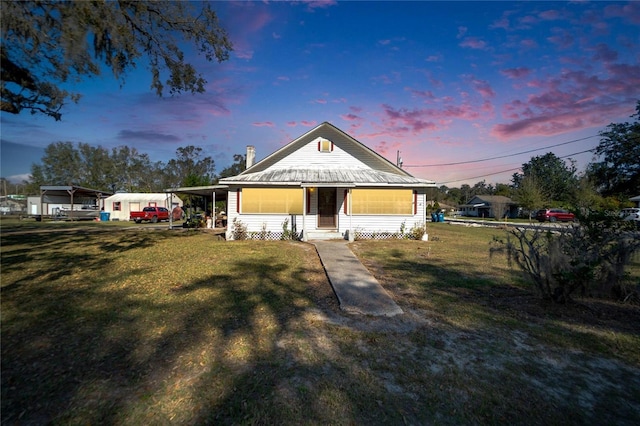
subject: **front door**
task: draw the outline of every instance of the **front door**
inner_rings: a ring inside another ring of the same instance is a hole
[[[321,186],[318,190],[318,228],[336,228],[336,188],[322,188]]]

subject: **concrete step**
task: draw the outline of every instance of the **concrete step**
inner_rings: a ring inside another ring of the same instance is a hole
[[[312,231],[307,231],[307,241],[318,240],[327,240],[338,239],[343,240],[344,236],[339,232],[335,230],[316,230]]]

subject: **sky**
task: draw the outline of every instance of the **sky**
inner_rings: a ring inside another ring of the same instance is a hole
[[[151,160],[165,162],[175,157],[176,149],[194,144],[215,160],[217,173],[233,163],[233,154],[246,154],[246,145],[254,145],[259,161],[326,120],[396,164],[399,154],[406,172],[452,188],[485,180],[487,184],[507,183],[522,164],[550,152],[562,158],[573,158],[580,172],[594,157],[587,151],[599,145],[598,133],[611,123],[630,121],[640,94],[640,2],[566,2],[454,1],[440,2],[296,1],[292,2],[216,2],[212,3],[235,48],[227,62],[209,62],[195,55],[188,57],[208,80],[205,94],[158,97],[150,88],[151,77],[142,61],[127,77],[123,87],[108,72],[69,88],[84,95],[78,104],[65,105],[61,122],[42,115],[0,113],[1,176],[17,183],[28,178],[31,164],[40,162],[46,146],[57,141],[81,142],[108,148],[127,145],[149,155]]]

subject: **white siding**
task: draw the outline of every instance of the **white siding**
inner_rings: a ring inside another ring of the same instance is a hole
[[[346,188],[337,188],[337,231],[343,235],[350,229],[354,231],[373,232],[387,232],[394,233],[399,232],[404,223],[405,232],[409,232],[414,226],[425,225],[425,200],[426,196],[424,190],[418,192],[416,214],[406,215],[356,215],[350,216],[344,213],[344,192]],[[288,229],[291,229],[291,215],[281,214],[237,214],[237,192],[234,188],[229,190],[228,197],[228,217],[227,240],[233,239],[233,220],[237,218],[246,227],[248,232],[259,232],[263,229],[274,232],[281,232],[283,221],[289,220]],[[318,191],[312,191],[310,202],[310,211],[304,215],[296,215],[295,217],[298,233],[305,229],[310,232],[317,230],[317,197]]]
[[[333,152],[322,152],[318,151],[318,140],[321,138],[317,138],[276,163],[270,167],[275,169],[292,168],[303,166],[306,168],[320,168],[324,167],[341,168],[356,168],[363,169],[368,168],[363,162],[341,149],[335,142]]]
[[[339,232],[343,233],[351,228],[353,231],[380,232],[400,232],[401,227],[404,223],[405,232],[408,232],[412,227],[424,224],[425,220],[425,191],[418,191],[416,214],[408,215],[356,215],[350,216],[344,213],[344,207],[342,204],[342,195],[338,197],[340,205],[338,222],[339,224]],[[342,190],[339,190],[340,194],[344,194]]]
[[[139,210],[147,206],[154,205],[158,207],[166,207],[171,211],[175,205],[182,206],[182,202],[179,197],[173,194],[172,203],[169,202],[168,194],[162,193],[118,193],[109,197],[104,200],[104,211],[110,213],[110,220],[128,221],[130,217],[130,212]],[[120,211],[113,210],[114,202],[120,202]]]

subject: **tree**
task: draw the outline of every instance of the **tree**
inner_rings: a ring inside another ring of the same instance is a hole
[[[510,185],[502,183],[496,183],[495,190],[494,189],[493,195],[499,195],[508,197],[512,197],[513,189]]]
[[[558,203],[565,204],[570,202],[577,181],[575,164],[571,159],[569,165],[553,153],[550,152],[542,156],[533,157],[529,162],[522,165],[523,174],[515,173],[512,178],[515,189],[518,189],[522,180],[526,177],[530,176],[536,181],[547,203]]]
[[[181,147],[176,150],[177,158],[169,161],[167,165],[168,172],[171,176],[175,187],[188,186],[203,186],[210,185],[214,180],[215,162],[210,156],[202,157],[203,148],[190,145],[185,147]]]
[[[47,145],[41,164],[32,164],[31,169],[32,182],[38,186],[47,185],[78,185],[83,186],[85,183],[81,176],[84,166],[81,155],[72,142],[58,142]]]
[[[147,154],[141,154],[134,148],[123,146],[112,149],[111,153],[106,149],[100,146],[94,147],[85,143],[57,142],[48,145],[40,163],[31,165],[31,182],[28,191],[37,193],[39,187],[43,185],[75,185],[103,190],[135,192],[140,191],[150,192],[162,190],[161,182],[165,167],[162,163],[152,164]]]
[[[78,1],[8,1],[2,3],[1,86],[1,111],[17,114],[24,110],[47,115],[60,121],[62,108],[67,99],[77,103],[81,94],[68,92],[61,87],[68,82],[79,82],[82,78],[99,75],[102,68],[110,69],[115,78],[124,83],[126,72],[135,67],[143,55],[148,58],[152,79],[151,87],[161,96],[165,91],[165,84],[171,94],[184,92],[203,93],[206,81],[186,59],[179,45],[180,41],[192,42],[199,54],[203,54],[207,61],[216,60],[220,62],[228,59],[232,46],[209,3],[203,2],[136,0],[94,2]]]
[[[227,167],[220,172],[219,178],[231,177],[237,175],[246,170],[246,155],[240,154],[236,154],[233,156],[234,162],[231,166]]]
[[[543,203],[543,196],[539,186],[534,176],[528,175],[530,176],[524,176],[520,181],[519,187],[515,190],[515,199],[519,204],[523,208],[529,212],[529,221],[531,221],[533,211],[538,208],[542,207]]]
[[[136,148],[130,148],[127,146],[120,146],[112,149],[110,162],[111,170],[109,174],[109,182],[108,186],[113,192],[120,191],[132,192],[143,191],[158,191],[163,189],[159,183],[160,178],[159,175],[163,174],[164,164],[160,165],[152,164],[147,154],[139,153]]]
[[[626,199],[637,194],[640,189],[640,100],[636,106],[636,113],[630,117],[636,117],[636,122],[615,123],[609,124],[606,131],[599,132],[601,139],[594,155],[601,157],[601,161],[590,164],[587,172],[592,176],[595,183],[601,190],[602,195],[607,196],[616,195]]]

